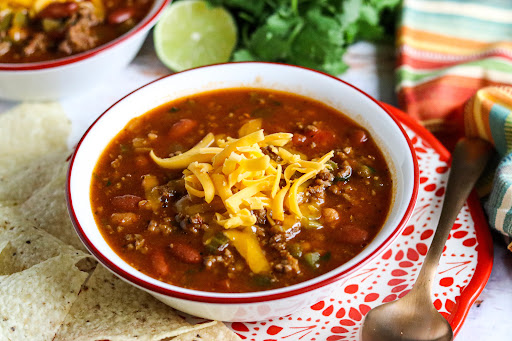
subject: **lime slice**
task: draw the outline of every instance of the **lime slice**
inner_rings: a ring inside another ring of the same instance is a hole
[[[156,53],[161,61],[172,70],[179,71],[199,66],[225,62],[229,60],[236,43],[237,29],[232,16],[224,8],[209,6],[205,1],[197,0],[187,0],[173,3],[166,10],[157,24],[154,31],[154,38]]]

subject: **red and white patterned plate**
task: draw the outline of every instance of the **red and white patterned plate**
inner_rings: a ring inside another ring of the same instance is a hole
[[[371,308],[403,296],[409,291],[416,278],[433,235],[435,226],[440,213],[447,177],[449,153],[432,135],[412,119],[395,108],[387,106],[400,120],[412,141],[418,157],[420,173],[420,185],[417,203],[411,219],[401,235],[397,237],[392,246],[373,261],[355,273],[329,298],[291,315],[281,318],[249,323],[227,323],[243,340],[266,341],[290,340],[313,341],[358,340],[359,330],[363,317]],[[472,196],[459,214],[443,253],[438,270],[433,293],[434,306],[449,320],[456,334],[460,329],[469,309],[485,286],[491,272],[493,249],[490,233],[477,198]]]

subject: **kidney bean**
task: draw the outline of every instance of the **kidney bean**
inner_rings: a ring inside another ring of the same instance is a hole
[[[169,136],[176,140],[181,138],[188,134],[198,126],[199,122],[194,120],[188,119],[180,119],[179,121],[173,124],[169,131]]]
[[[135,9],[132,7],[120,7],[122,8],[118,8],[112,12],[108,15],[107,20],[110,25],[116,25],[124,22],[134,17],[135,13]]]
[[[171,254],[177,258],[181,261],[185,263],[192,264],[197,264],[201,262],[202,258],[199,252],[191,246],[189,245],[177,242],[170,243],[170,248]]]
[[[116,208],[125,211],[132,211],[137,209],[138,208],[138,204],[143,198],[133,195],[132,195],[126,194],[128,195],[117,196],[112,198],[111,201],[112,205]]]
[[[159,275],[164,276],[168,275],[170,271],[169,265],[166,262],[164,253],[161,251],[157,251],[152,254],[152,256],[151,261],[154,268]]]
[[[368,240],[369,236],[369,232],[361,228],[353,226],[347,225],[349,226],[343,226],[340,230],[336,235],[336,240],[347,243],[352,244],[363,244]]]
[[[75,2],[54,2],[44,8],[39,14],[39,18],[54,19],[58,19],[70,17],[73,14],[78,10],[78,4]]]
[[[357,129],[353,131],[350,136],[350,140],[353,145],[359,145],[367,141],[368,139],[366,132],[360,129]]]

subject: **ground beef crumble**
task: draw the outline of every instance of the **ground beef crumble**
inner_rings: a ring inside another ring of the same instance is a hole
[[[71,17],[68,22],[69,27],[65,34],[65,38],[59,45],[58,50],[67,54],[71,54],[88,50],[96,46],[97,43],[97,39],[96,35],[92,34],[92,27],[100,23],[100,19],[94,14],[94,8],[85,3],[79,8],[78,12]]]
[[[257,222],[255,222],[259,225],[263,225],[266,224],[267,220],[267,212],[265,209],[262,209],[258,210],[253,210],[252,213],[256,216]]]
[[[270,239],[268,244],[274,249],[279,252],[280,257],[280,261],[273,264],[273,268],[276,272],[283,273],[291,273],[300,274],[300,269],[299,264],[297,259],[291,255],[289,251],[286,248],[286,242],[287,238],[284,234],[276,233]]]
[[[36,33],[32,38],[28,44],[24,47],[23,51],[24,55],[29,56],[33,55],[34,54],[45,53],[48,48],[49,41],[48,40],[46,35],[42,33]]]
[[[184,180],[180,179],[176,180],[172,180],[167,183],[163,185],[155,187],[153,190],[158,191],[159,199],[161,204],[163,208],[167,208],[168,206],[173,204],[177,197],[181,197],[186,194],[186,192]]]
[[[291,255],[287,250],[286,253],[281,255],[283,256],[283,257],[280,263],[274,264],[273,268],[276,272],[283,273],[291,273],[300,274],[300,269],[298,260]]]
[[[164,235],[168,235],[176,229],[176,228],[172,223],[172,219],[169,217],[165,217],[163,222],[159,222],[156,220],[151,220],[149,224],[148,225],[148,230],[152,232],[158,233],[162,233]]]
[[[7,41],[1,41],[0,44],[0,56],[4,55],[8,53],[11,47],[11,43]]]
[[[187,215],[182,213],[178,213],[175,218],[179,225],[182,230],[190,233],[197,234],[201,230],[205,231],[210,227],[205,223],[203,217],[198,213],[192,216]]]
[[[267,147],[260,148],[264,154],[269,156],[271,160],[273,160],[277,162],[281,162],[282,160],[282,158],[273,151],[272,150],[268,145]]]
[[[307,193],[316,198],[321,199],[325,197],[325,189],[331,186],[335,178],[331,171],[327,169],[323,169],[323,170],[319,172],[314,181],[312,185],[307,188]]]
[[[227,248],[222,251],[221,251],[219,255],[211,255],[204,257],[204,264],[207,269],[211,269],[212,268],[216,265],[221,265],[231,271],[235,271],[234,263],[235,259],[233,254],[231,250]]]

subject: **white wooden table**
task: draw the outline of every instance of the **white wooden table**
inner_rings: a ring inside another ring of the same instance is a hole
[[[509,327],[512,319],[512,253],[506,250],[505,245],[500,237],[496,235],[495,242],[495,248],[494,267],[488,284],[474,306],[470,310],[465,323],[456,339],[458,341],[486,340],[490,341],[503,340],[512,340],[512,334]],[[91,122],[107,108],[121,97],[148,82],[171,73],[158,60],[154,52],[151,38],[148,38],[139,54],[133,62],[123,73],[96,87],[85,92],[79,96],[61,101],[62,105],[73,123],[73,129],[70,139],[70,145],[74,145]],[[393,70],[395,65],[394,50],[390,47],[380,48],[364,43],[359,43],[349,49],[345,59],[351,67],[341,78],[353,84],[379,100],[396,105],[396,97],[394,93],[394,77]],[[18,103],[0,100],[0,112]]]

